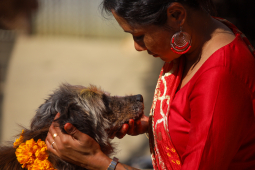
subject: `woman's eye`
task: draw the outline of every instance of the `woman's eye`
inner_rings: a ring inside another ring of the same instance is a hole
[[[143,34],[142,36],[133,36],[134,40],[138,40],[136,41],[141,40],[144,38]]]

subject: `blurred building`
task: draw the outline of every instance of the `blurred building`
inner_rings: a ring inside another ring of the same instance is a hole
[[[36,19],[33,24],[33,33],[37,35],[47,35],[64,36],[87,37],[98,37],[119,38],[123,38],[124,34],[120,31],[115,30],[121,30],[112,17],[105,15],[108,19],[104,18],[102,15],[100,7],[101,0],[77,0],[73,1],[69,0],[40,0],[39,3],[40,7],[41,7],[37,14]]]
[[[11,56],[14,45],[15,40],[16,38],[16,34],[14,31],[6,30],[0,30],[0,142],[1,140],[1,133],[3,129],[2,125],[3,121],[2,113],[3,107],[4,89],[5,84],[6,80],[7,70],[9,64],[10,56]]]

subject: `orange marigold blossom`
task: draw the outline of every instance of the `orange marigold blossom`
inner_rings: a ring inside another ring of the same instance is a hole
[[[30,170],[55,170],[51,165],[51,164],[47,159],[42,161],[39,161],[39,159],[36,159],[33,165],[33,168]]]
[[[13,145],[14,145],[14,148],[16,148],[22,143],[23,139],[24,130],[22,130],[22,132],[19,138],[17,139],[16,140]]]
[[[22,163],[22,168],[25,168],[29,170],[55,170],[52,164],[48,160],[48,156],[46,143],[40,139],[36,142],[35,143],[34,139],[30,139],[23,143],[19,144],[18,148],[17,148],[15,153],[18,161],[21,165]],[[14,146],[18,143],[16,142],[15,141]]]

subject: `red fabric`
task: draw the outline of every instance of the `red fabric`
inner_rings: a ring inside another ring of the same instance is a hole
[[[176,93],[171,105],[168,121],[169,132],[174,146],[180,156],[182,164],[182,170],[251,170],[255,169],[255,74],[255,59],[242,39],[239,33],[233,42],[216,51],[201,67],[187,84]]]
[[[180,170],[181,164],[180,158],[173,145],[169,134],[168,125],[168,119],[170,107],[172,101],[174,97],[176,91],[180,83],[182,74],[183,66],[183,61],[175,60],[170,63],[165,63],[161,71],[156,90],[156,92],[152,108],[153,108],[155,113],[153,120],[154,146],[153,164],[155,169],[163,170],[167,169],[176,170]]]
[[[180,64],[178,60],[165,64],[161,71],[156,90],[151,111],[152,131],[150,134],[150,144],[154,169],[183,170],[226,170],[251,170],[255,169],[255,66],[255,51],[245,36],[233,25],[224,19],[216,18],[224,23],[232,29],[236,36],[234,41],[218,50],[206,61],[186,85],[176,93],[176,90],[180,81],[182,69],[182,57]],[[168,71],[175,67],[174,71]],[[173,67],[173,63],[177,64]]]

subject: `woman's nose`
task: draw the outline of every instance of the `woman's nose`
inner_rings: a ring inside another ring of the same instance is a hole
[[[138,42],[134,41],[134,45],[136,50],[139,51],[143,51],[147,50],[147,49],[144,44],[136,43]]]

